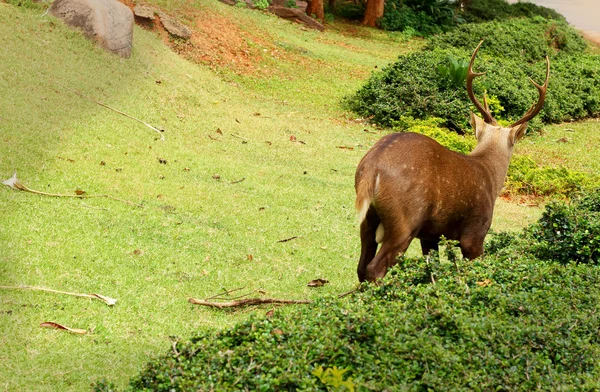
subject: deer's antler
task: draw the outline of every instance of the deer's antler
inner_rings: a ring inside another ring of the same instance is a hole
[[[537,84],[534,80],[530,78],[530,80],[538,90],[539,96],[537,103],[533,104],[523,117],[511,125],[511,128],[529,121],[535,117],[540,111],[544,105],[550,74],[550,61],[548,56],[546,56],[546,78],[544,84],[542,85]]]
[[[484,97],[484,104],[482,105],[476,97],[473,91],[473,82],[475,78],[481,76],[485,75],[485,72],[479,73],[473,72],[473,66],[475,58],[483,42],[482,39],[472,54],[468,69],[466,81],[467,92],[470,99],[475,106],[482,115],[485,122],[492,125],[497,125],[496,121],[493,117],[486,101],[485,94]]]

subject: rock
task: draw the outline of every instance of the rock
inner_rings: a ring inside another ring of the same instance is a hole
[[[133,12],[136,17],[138,17],[153,20],[155,19],[155,9],[151,7],[137,4],[133,9]]]
[[[278,6],[269,6],[269,11],[282,18],[295,21],[304,24],[308,27],[322,31],[325,29],[323,25],[307,15],[299,9],[295,8],[290,8]]]
[[[81,29],[88,38],[96,40],[102,47],[123,57],[128,57],[131,55],[134,19],[132,11],[126,6],[116,0],[56,0],[50,8],[49,12],[54,16],[62,20],[69,25]]]
[[[170,16],[159,10],[156,11],[164,28],[172,35],[181,38],[188,40],[191,36],[191,30],[186,26],[182,24]]]

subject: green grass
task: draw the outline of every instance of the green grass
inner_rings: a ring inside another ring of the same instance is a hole
[[[338,25],[321,35],[264,14],[199,0],[194,6],[246,21],[248,30],[253,23],[283,50],[293,61],[266,57],[259,65],[273,71],[272,78],[239,75],[227,69],[211,69],[191,63],[170,51],[155,34],[136,28],[133,55],[127,61],[103,52],[81,36],[37,10],[23,10],[0,2],[0,175],[7,180],[16,169],[21,180],[30,188],[53,193],[73,194],[78,188],[92,194],[107,194],[136,203],[139,207],[103,198],[78,199],[45,197],[0,187],[0,285],[32,285],[73,292],[102,294],[119,299],[114,308],[89,299],[22,290],[0,290],[0,388],[9,391],[81,391],[103,376],[121,386],[147,361],[170,347],[170,336],[187,336],[202,328],[223,328],[247,317],[252,308],[226,313],[188,305],[188,297],[204,298],[225,289],[264,290],[270,297],[309,298],[347,291],[355,285],[359,245],[354,207],[353,175],[362,154],[383,134],[339,109],[339,99],[357,89],[375,66],[381,67],[402,52],[420,47],[421,42],[401,42],[395,36],[369,30],[350,36]],[[535,219],[538,210],[500,202],[494,228],[520,227]],[[153,130],[73,94],[73,89],[165,130],[163,143]],[[38,327],[46,320],[92,331],[82,336]],[[309,289],[305,283],[319,277],[331,282],[320,289]],[[593,132],[593,124],[577,126],[583,134]],[[293,241],[277,242],[295,236]]]

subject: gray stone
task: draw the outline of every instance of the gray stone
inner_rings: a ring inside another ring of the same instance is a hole
[[[155,9],[151,7],[137,4],[136,6],[135,4],[133,11],[135,16],[138,17],[153,20],[155,19]]]
[[[186,26],[179,22],[175,19],[161,11],[157,9],[156,13],[157,13],[164,28],[172,35],[181,38],[188,40],[191,36],[191,30]]]
[[[324,26],[320,23],[314,19],[308,16],[298,8],[290,8],[278,6],[269,6],[269,11],[282,18],[294,21],[306,25],[306,26],[320,31],[324,31]]]
[[[50,8],[50,13],[54,16],[62,20],[69,25],[81,29],[88,38],[96,40],[102,47],[123,57],[128,57],[131,55],[134,19],[132,11],[126,6],[116,0],[56,0]]]

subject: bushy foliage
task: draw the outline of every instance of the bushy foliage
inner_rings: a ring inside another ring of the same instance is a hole
[[[534,18],[532,19],[515,19],[497,22],[463,24],[450,32],[438,35],[430,38],[426,49],[440,48],[444,49],[453,48],[459,48],[470,52],[476,47],[480,40],[485,39],[485,43],[480,52],[494,57],[507,58],[529,63],[538,61],[548,55],[552,57],[560,53],[562,55],[583,53],[588,46],[579,32],[569,26],[564,22],[553,21],[542,18]]]
[[[590,264],[564,264],[536,259],[510,235],[500,235],[488,249],[490,256],[473,261],[463,260],[447,245],[447,257],[417,258],[401,258],[380,285],[367,285],[349,299],[328,298],[285,312],[277,312],[270,318],[254,316],[230,329],[202,332],[185,342],[178,341],[169,352],[147,364],[142,372],[131,380],[129,391],[216,390],[331,390],[331,385],[345,385],[346,389],[411,391],[418,390],[595,390],[600,388],[600,336],[598,330],[600,315],[597,311],[597,299],[600,294],[600,268]],[[599,206],[599,200],[585,204]],[[95,387],[101,391],[104,382]]]
[[[505,0],[471,0],[460,2],[463,6],[460,13],[461,18],[468,22],[481,22],[514,17],[531,17],[540,16],[545,18],[564,21],[566,19],[554,10],[546,7],[536,5],[529,2],[521,2],[510,4]]]
[[[563,167],[556,168],[552,167],[539,166],[531,158],[524,156],[515,156],[511,161],[505,185],[506,193],[542,196],[559,195],[568,197],[577,193],[584,189],[599,185],[599,177],[588,174],[567,169]]]
[[[485,29],[478,30],[481,35],[467,35],[468,30],[460,30],[432,40],[427,51],[400,56],[397,61],[376,73],[353,95],[344,100],[346,107],[376,124],[389,127],[403,115],[423,120],[429,116],[443,118],[447,127],[458,132],[464,132],[469,128],[467,120],[471,106],[464,84],[457,87],[453,75],[437,71],[448,65],[448,58],[468,60],[472,51],[481,37],[486,37],[486,41],[477,59],[476,71],[487,72],[486,77],[478,78],[474,84],[475,93],[480,97],[487,90],[504,110],[493,114],[497,119],[512,122],[521,117],[538,98],[537,91],[529,82],[529,76],[541,83],[545,76],[545,64],[543,57],[547,54],[551,54],[551,78],[544,109],[530,124],[530,129],[539,129],[542,123],[555,123],[593,117],[600,115],[600,56],[581,53],[585,45],[579,36],[569,26],[543,21],[510,21],[505,25],[487,24]],[[549,39],[543,31],[551,31],[562,37],[557,47],[555,38]],[[538,31],[537,38],[533,38],[533,31]]]
[[[379,24],[383,29],[391,31],[405,31],[409,29],[422,36],[427,36],[446,31],[455,24],[454,12],[454,8],[448,0],[390,0],[385,2],[385,9],[383,17],[379,20]]]
[[[503,233],[495,235],[488,245],[487,251],[495,256],[507,257],[517,248],[519,257],[530,257],[572,266],[572,263],[595,265],[597,269],[600,259],[600,189],[591,190],[576,198],[569,204],[563,201],[555,201],[548,204],[541,218],[535,223],[526,228],[522,233],[514,234]]]
[[[598,264],[600,259],[600,188],[569,205],[564,203],[554,202],[548,205],[540,220],[535,224],[528,228],[525,234],[527,239],[532,239],[530,251],[537,257],[546,260],[554,260],[563,263],[576,262]]]
[[[432,118],[425,120],[417,120],[407,117],[403,117],[394,123],[394,131],[411,132],[422,134],[435,140],[442,145],[453,151],[468,154],[476,147],[476,140],[472,132],[464,135],[460,135],[441,126],[444,121],[438,118]]]

